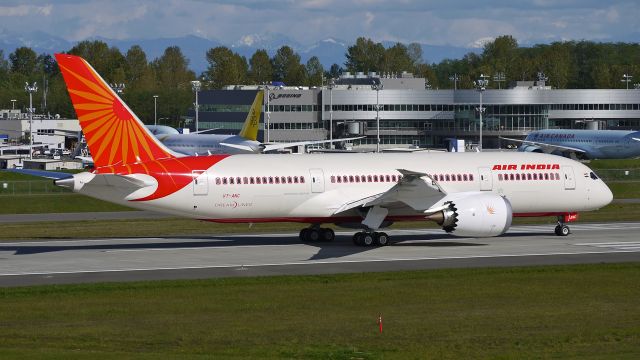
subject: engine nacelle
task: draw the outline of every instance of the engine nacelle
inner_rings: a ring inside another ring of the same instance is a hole
[[[468,192],[464,193],[457,193],[448,195],[432,207],[440,207],[448,205],[446,209],[428,217],[442,226],[444,230],[453,235],[468,237],[489,237],[501,235],[508,230],[511,225],[513,214],[510,202],[505,198],[499,195],[493,193],[477,192]]]
[[[519,151],[524,152],[530,152],[539,153],[543,153],[543,149],[538,146],[532,145],[522,145],[519,149]]]

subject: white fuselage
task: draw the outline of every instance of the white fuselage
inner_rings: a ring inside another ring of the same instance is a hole
[[[573,160],[552,155],[532,153],[476,153],[382,154],[369,153],[365,154],[312,154],[300,156],[278,155],[238,155],[226,157],[208,169],[192,169],[204,171],[193,182],[168,196],[148,201],[128,201],[121,199],[120,203],[139,208],[164,212],[187,217],[226,222],[290,221],[311,222],[336,222],[343,218],[360,216],[355,209],[337,213],[344,205],[385,192],[396,184],[401,169],[430,174],[446,194],[480,191],[498,194],[507,198],[516,216],[595,210],[608,204],[612,197],[610,190],[589,168]],[[85,186],[79,192],[114,202],[114,195],[104,187]],[[408,217],[422,215],[407,206],[389,207],[389,217]]]

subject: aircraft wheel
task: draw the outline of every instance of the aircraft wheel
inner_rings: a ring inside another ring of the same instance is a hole
[[[571,232],[569,227],[565,225],[557,225],[555,228],[555,234],[559,236],[568,236]]]
[[[375,233],[375,241],[378,246],[384,246],[388,245],[389,241],[389,237],[386,233],[382,232],[378,233]]]
[[[369,246],[373,245],[375,241],[374,234],[369,232],[364,232],[362,236],[362,244],[365,246]]]
[[[307,232],[307,237],[308,241],[315,242],[320,240],[321,238],[321,233],[319,229],[313,228],[309,228]]]
[[[300,231],[299,236],[300,241],[304,242],[308,241],[307,238],[309,229],[308,228],[304,228]]]
[[[358,246],[363,246],[362,238],[363,233],[362,232],[358,232],[354,234],[352,239],[354,244]]]
[[[329,242],[331,242],[335,240],[335,233],[332,229],[328,228],[324,229],[322,229],[321,232],[322,241]]]

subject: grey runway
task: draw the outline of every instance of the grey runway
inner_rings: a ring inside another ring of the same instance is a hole
[[[184,279],[241,276],[256,276],[410,270],[440,268],[590,263],[640,261],[640,241],[637,236],[640,223],[575,224],[570,227],[574,233],[567,237],[555,236],[551,225],[515,226],[505,235],[495,238],[456,238],[434,229],[396,230],[389,231],[393,245],[376,249],[352,245],[350,232],[338,232],[337,240],[332,243],[299,243],[297,234],[278,234],[101,239],[95,240],[80,239],[76,240],[0,243],[0,286],[170,279]]]

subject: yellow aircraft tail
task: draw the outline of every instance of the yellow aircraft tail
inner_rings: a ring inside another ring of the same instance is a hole
[[[261,109],[263,101],[263,91],[258,91],[258,92],[250,109],[241,131],[238,135],[246,139],[256,141],[259,128]]]

